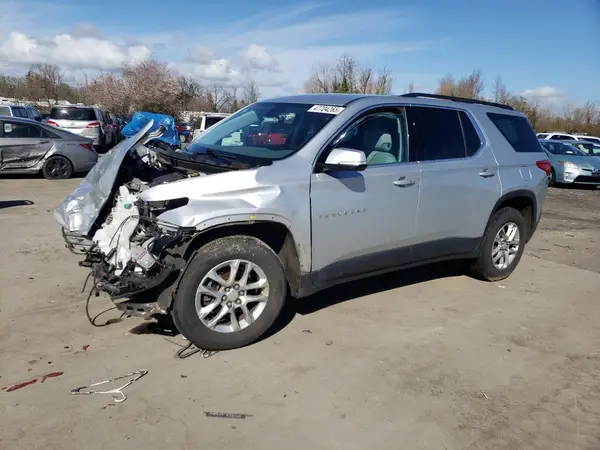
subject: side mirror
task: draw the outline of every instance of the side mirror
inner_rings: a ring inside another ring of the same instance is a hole
[[[367,162],[365,153],[360,150],[344,148],[334,148],[330,153],[322,166],[325,170],[336,171],[362,171],[367,168]]]

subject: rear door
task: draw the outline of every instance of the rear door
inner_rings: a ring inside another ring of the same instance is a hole
[[[450,107],[407,107],[407,116],[409,121],[410,153],[421,169],[421,182],[416,230],[417,243],[414,250],[416,260],[425,260],[468,253],[475,249],[484,231],[491,212],[501,193],[501,188],[497,165],[491,147],[485,143],[482,135],[478,130],[471,114],[465,110],[449,108]]]
[[[53,140],[46,134],[42,128],[34,124],[8,120],[2,120],[0,123],[0,169],[4,170],[15,169],[27,169],[35,166],[53,146]]]

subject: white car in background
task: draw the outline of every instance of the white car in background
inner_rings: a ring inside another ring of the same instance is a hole
[[[563,141],[572,140],[583,140],[597,144],[600,144],[600,137],[583,135],[579,134],[571,134],[563,132],[545,132],[543,133],[537,133],[538,139],[553,140],[565,140]]]
[[[215,125],[232,114],[227,113],[203,113],[200,117],[198,121],[198,126],[194,129],[192,137],[192,141],[194,140],[209,128]]]

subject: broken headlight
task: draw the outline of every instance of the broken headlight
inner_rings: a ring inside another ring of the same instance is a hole
[[[142,202],[141,207],[152,213],[156,215],[161,214],[167,211],[181,207],[187,205],[190,198],[185,197],[163,201],[154,201]]]

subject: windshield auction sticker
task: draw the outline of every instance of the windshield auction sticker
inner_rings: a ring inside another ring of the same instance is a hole
[[[345,108],[344,107],[325,105],[315,105],[308,109],[308,112],[315,112],[329,114],[337,115],[341,113]]]

